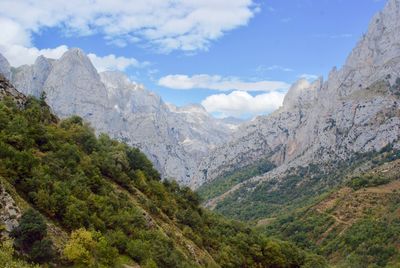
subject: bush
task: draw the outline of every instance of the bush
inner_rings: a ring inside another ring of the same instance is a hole
[[[52,247],[52,243],[49,239],[44,239],[47,234],[47,227],[45,222],[42,216],[36,211],[32,209],[28,209],[22,216],[19,223],[19,226],[14,229],[11,233],[11,237],[15,238],[15,247],[28,255],[30,260],[35,262],[40,263],[46,262],[52,259],[54,254]]]

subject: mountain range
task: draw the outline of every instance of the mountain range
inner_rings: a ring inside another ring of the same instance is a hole
[[[111,136],[141,149],[151,160],[164,177],[173,178],[183,184],[189,184],[192,174],[201,158],[205,156],[210,150],[226,141],[241,121],[216,119],[207,113],[201,105],[195,104],[184,107],[177,107],[166,103],[156,94],[147,90],[143,86],[130,81],[128,77],[120,72],[106,72],[98,73],[88,57],[79,49],[70,49],[58,60],[49,59],[42,56],[38,57],[32,66],[24,65],[17,68],[12,68],[4,57],[0,55],[0,73],[10,80],[21,93],[38,97],[45,93],[46,100],[57,116],[63,118],[73,115],[79,115],[91,124],[97,133],[106,133]]]
[[[1,232],[10,233],[21,226],[22,212],[34,207],[48,221],[49,235],[59,253],[71,263],[80,263],[66,248],[80,236],[89,236],[82,228],[93,230],[94,243],[110,252],[146,267],[263,267],[327,267],[326,260],[337,267],[398,267],[400,251],[400,0],[388,0],[384,9],[373,17],[367,30],[340,69],[333,68],[326,79],[321,77],[312,81],[301,79],[294,83],[288,91],[280,108],[272,113],[245,122],[234,118],[216,119],[198,104],[179,107],[166,103],[156,94],[131,80],[121,72],[98,72],[82,50],[73,48],[56,60],[40,56],[33,65],[14,68],[0,54],[0,198],[5,205],[0,208]],[[98,252],[92,248],[93,262],[110,267]],[[226,219],[201,207],[200,204],[226,217],[246,221],[246,224]]]
[[[382,11],[373,18],[367,31],[350,54],[341,69],[333,68],[326,81],[320,78],[312,82],[302,79],[292,86],[285,97],[282,107],[270,115],[262,116],[241,125],[231,140],[215,149],[203,159],[192,180],[192,187],[196,188],[208,182],[211,189],[214,182],[220,180],[227,174],[247,168],[260,161],[267,161],[277,167],[265,173],[259,173],[239,184],[233,184],[214,195],[210,201],[214,206],[221,200],[234,192],[253,189],[272,180],[281,181],[292,169],[314,165],[329,167],[337,163],[349,160],[355,155],[380,150],[389,144],[393,144],[394,148],[399,149],[400,121],[400,1],[390,0]],[[273,186],[279,188],[279,182]]]

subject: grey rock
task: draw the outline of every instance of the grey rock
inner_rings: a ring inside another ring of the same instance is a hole
[[[191,180],[193,189],[210,180],[212,180],[226,172],[248,165],[262,158],[268,158],[279,167],[275,170],[253,180],[264,180],[272,175],[278,177],[291,167],[304,166],[313,163],[322,163],[334,160],[344,160],[359,152],[378,150],[393,142],[399,148],[400,128],[400,86],[395,84],[400,75],[400,0],[390,0],[384,9],[373,18],[368,30],[350,54],[343,67],[339,71],[334,67],[325,83],[321,78],[310,84],[306,80],[301,80],[294,84],[287,94],[282,107],[269,116],[262,116],[240,127],[232,139],[214,150],[201,163]]]
[[[165,103],[158,95],[131,81],[121,72],[104,72],[99,74],[83,51],[79,49],[71,49],[58,60],[51,60],[40,56],[32,66],[23,66],[16,69],[13,81],[17,88],[27,95],[41,96],[42,92],[46,93],[48,103],[58,117],[62,118],[74,115],[79,115],[93,126],[97,133],[106,133],[113,137],[139,148],[146,154],[164,178],[173,178],[184,184],[188,184],[194,170],[199,162],[211,149],[227,140],[236,127],[234,124],[228,124],[211,116],[199,105],[192,105],[179,108]]]
[[[2,185],[0,185],[0,224],[4,225],[5,229],[2,234],[1,232],[0,234],[0,238],[2,236],[8,236],[11,231],[19,225],[18,221],[22,215],[21,211],[16,204],[16,203],[9,193],[8,193]]]
[[[11,72],[11,67],[7,59],[0,53],[0,74],[2,74],[7,80],[11,80],[12,73]]]
[[[45,58],[44,56],[39,56],[36,60],[34,64],[30,66],[26,65],[21,66],[15,69],[13,74],[12,81],[15,87],[22,93],[26,95],[32,95],[39,98],[43,90],[44,85],[52,69],[53,60]]]

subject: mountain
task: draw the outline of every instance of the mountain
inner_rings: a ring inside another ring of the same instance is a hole
[[[98,73],[87,56],[79,49],[70,49],[58,60],[48,59],[42,56],[38,57],[34,64],[30,66],[25,65],[17,68],[11,68],[6,59],[0,55],[0,72],[6,77],[10,78],[15,87],[25,94],[39,97],[46,92],[46,100],[57,116],[63,118],[73,115],[79,115],[91,124],[95,129],[97,133],[107,133],[113,137],[139,148],[148,156],[164,177],[173,178],[184,184],[188,184],[191,177],[199,162],[211,149],[227,140],[236,127],[237,122],[226,122],[212,117],[199,105],[190,105],[186,107],[174,107],[165,103],[159,96],[147,90],[142,86],[130,81],[125,75],[119,72],[108,72]]]
[[[377,151],[390,144],[396,149],[400,148],[399,138],[400,130],[400,0],[390,0],[382,11],[375,15],[370,24],[368,30],[355,47],[340,70],[333,68],[326,82],[320,78],[311,83],[302,79],[292,86],[285,97],[282,107],[270,115],[259,117],[242,125],[229,142],[216,148],[202,161],[192,180],[192,186],[196,188],[202,185],[199,191],[210,193],[210,189],[214,189],[212,194],[205,196],[210,207],[216,207],[229,198],[229,215],[235,215],[235,208],[240,211],[244,202],[248,202],[247,210],[254,212],[262,206],[262,202],[253,202],[254,208],[250,204],[255,198],[250,197],[256,193],[271,196],[281,194],[282,185],[288,186],[289,177],[296,174],[292,171],[317,167],[322,174],[334,171],[357,155]],[[301,191],[301,187],[307,187],[321,191],[338,183],[324,178],[311,185],[300,179],[292,182],[291,192]],[[253,173],[249,176],[236,178],[234,185],[221,183],[228,175],[232,177],[236,173],[254,169],[261,162],[274,164],[275,168]],[[214,185],[219,185],[217,191]],[[270,210],[264,206],[264,211]],[[294,201],[289,199],[285,202]]]
[[[299,249],[291,243],[269,238],[242,223],[225,219],[200,207],[199,197],[187,187],[180,187],[176,182],[162,181],[159,174],[145,155],[137,149],[112,139],[105,134],[96,135],[89,125],[80,117],[74,116],[58,120],[44,100],[26,97],[17,91],[2,75],[0,82],[0,267],[39,267],[28,264],[33,262],[45,267],[301,267],[327,267],[324,258]]]

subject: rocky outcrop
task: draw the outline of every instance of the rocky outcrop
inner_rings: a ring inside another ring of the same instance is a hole
[[[141,149],[149,158],[164,177],[173,178],[184,184],[188,183],[201,158],[217,145],[225,142],[236,127],[234,123],[226,123],[211,116],[199,105],[192,105],[178,108],[172,105],[167,105],[158,95],[131,81],[124,74],[117,72],[104,72],[99,74],[83,51],[79,49],[71,49],[58,60],[51,60],[40,56],[32,66],[25,65],[13,70],[12,82],[22,93],[39,97],[44,91],[47,96],[46,100],[56,115],[62,118],[73,115],[79,115],[92,125],[98,133],[108,133],[111,137],[116,138]],[[8,62],[0,60],[1,72],[7,74],[10,69]]]
[[[5,57],[4,59],[4,56],[0,54],[0,74],[2,74],[7,80],[11,80],[11,75],[12,77],[11,71],[11,67],[9,63]]]
[[[41,56],[36,59],[34,64],[30,66],[24,65],[20,67],[15,69],[11,80],[15,87],[22,93],[26,95],[32,95],[36,97],[40,97],[40,95],[43,90],[44,85],[52,69],[53,65],[52,66],[53,61],[42,56]]]
[[[23,106],[25,103],[27,99],[25,95],[24,95],[14,88],[14,86],[10,83],[8,79],[6,79],[0,72],[0,100],[5,98],[6,97],[12,98],[12,99],[16,101],[16,102],[19,106]]]
[[[192,186],[197,187],[203,183],[214,179],[224,173],[250,164],[255,161],[267,157],[279,167],[275,170],[256,179],[261,180],[268,178],[272,174],[277,177],[291,167],[337,160],[344,160],[357,153],[378,150],[390,143],[399,141],[400,135],[400,82],[400,49],[400,0],[390,0],[384,9],[373,18],[368,31],[350,54],[344,66],[339,70],[333,69],[325,83],[320,79],[310,84],[303,79],[294,84],[287,94],[282,107],[269,116],[262,116],[242,126],[231,141],[215,149],[201,164],[192,181]]]
[[[7,236],[14,228],[18,226],[18,221],[22,214],[21,211],[16,204],[16,203],[9,193],[6,192],[5,188],[0,185],[0,226],[3,225],[4,229],[1,233],[1,229],[0,231],[0,237],[3,236]]]

